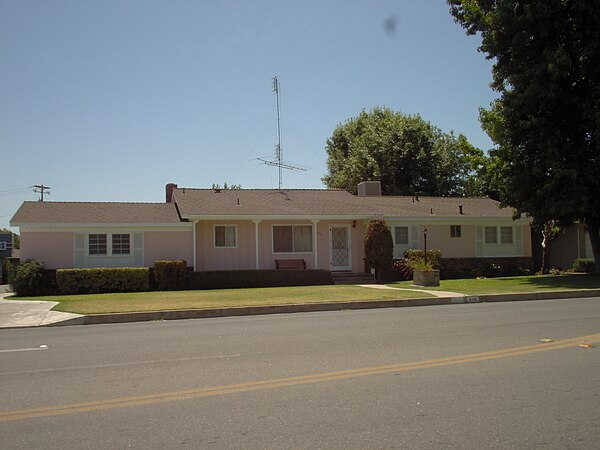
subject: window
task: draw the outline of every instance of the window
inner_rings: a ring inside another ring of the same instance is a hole
[[[112,234],[112,255],[130,255],[130,234]]]
[[[273,249],[274,253],[298,253],[313,252],[312,225],[307,225],[281,226],[273,226]]]
[[[215,247],[220,248],[232,248],[237,246],[236,235],[237,228],[236,225],[216,225],[214,228],[214,243]]]
[[[395,245],[408,245],[409,241],[409,236],[408,227],[404,226],[396,226],[398,227],[394,227],[394,241]]]
[[[498,244],[497,229],[496,227],[492,227],[486,226],[485,229],[485,244]]]
[[[451,225],[450,228],[450,232],[451,238],[461,238],[462,236],[461,225]]]
[[[502,226],[504,227],[500,227],[500,243],[503,244],[512,244],[513,242],[513,227],[511,226]]]
[[[89,234],[89,255],[107,255],[107,234]]]

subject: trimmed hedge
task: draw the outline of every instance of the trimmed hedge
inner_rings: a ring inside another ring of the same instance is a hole
[[[574,260],[573,266],[573,270],[576,272],[590,273],[595,271],[596,265],[594,259],[580,258]]]
[[[495,257],[491,258],[442,258],[440,262],[441,264],[441,275],[442,279],[455,279],[485,277],[487,278],[511,276],[515,276],[530,275],[534,273],[533,262],[533,258],[529,257]]]
[[[185,289],[186,282],[187,264],[185,260],[156,260],[154,263],[154,276],[156,280],[156,289],[161,291],[168,290],[180,290]]]
[[[325,285],[334,284],[329,270],[228,270],[226,271],[214,271],[194,272],[188,273],[188,278],[187,289],[197,290],[214,289],[243,288],[273,287],[296,286]]]
[[[149,268],[90,268],[88,269],[60,269],[56,271],[56,280],[61,294],[77,294],[100,293],[123,292],[140,292],[149,290]]]

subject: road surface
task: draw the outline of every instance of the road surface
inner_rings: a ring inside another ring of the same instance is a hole
[[[600,298],[312,313],[93,326],[0,330],[0,448],[114,448],[461,448],[596,448],[600,439]]]

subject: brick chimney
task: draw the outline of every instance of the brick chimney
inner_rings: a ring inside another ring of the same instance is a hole
[[[178,188],[177,184],[173,183],[168,183],[166,186],[165,191],[166,189],[166,201],[167,203],[171,203],[172,202],[173,190]]]

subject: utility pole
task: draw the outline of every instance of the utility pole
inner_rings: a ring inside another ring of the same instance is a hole
[[[33,191],[40,194],[40,197],[39,201],[43,202],[44,200],[44,195],[45,193],[50,194],[50,187],[41,184],[39,185],[34,185],[33,187]]]

